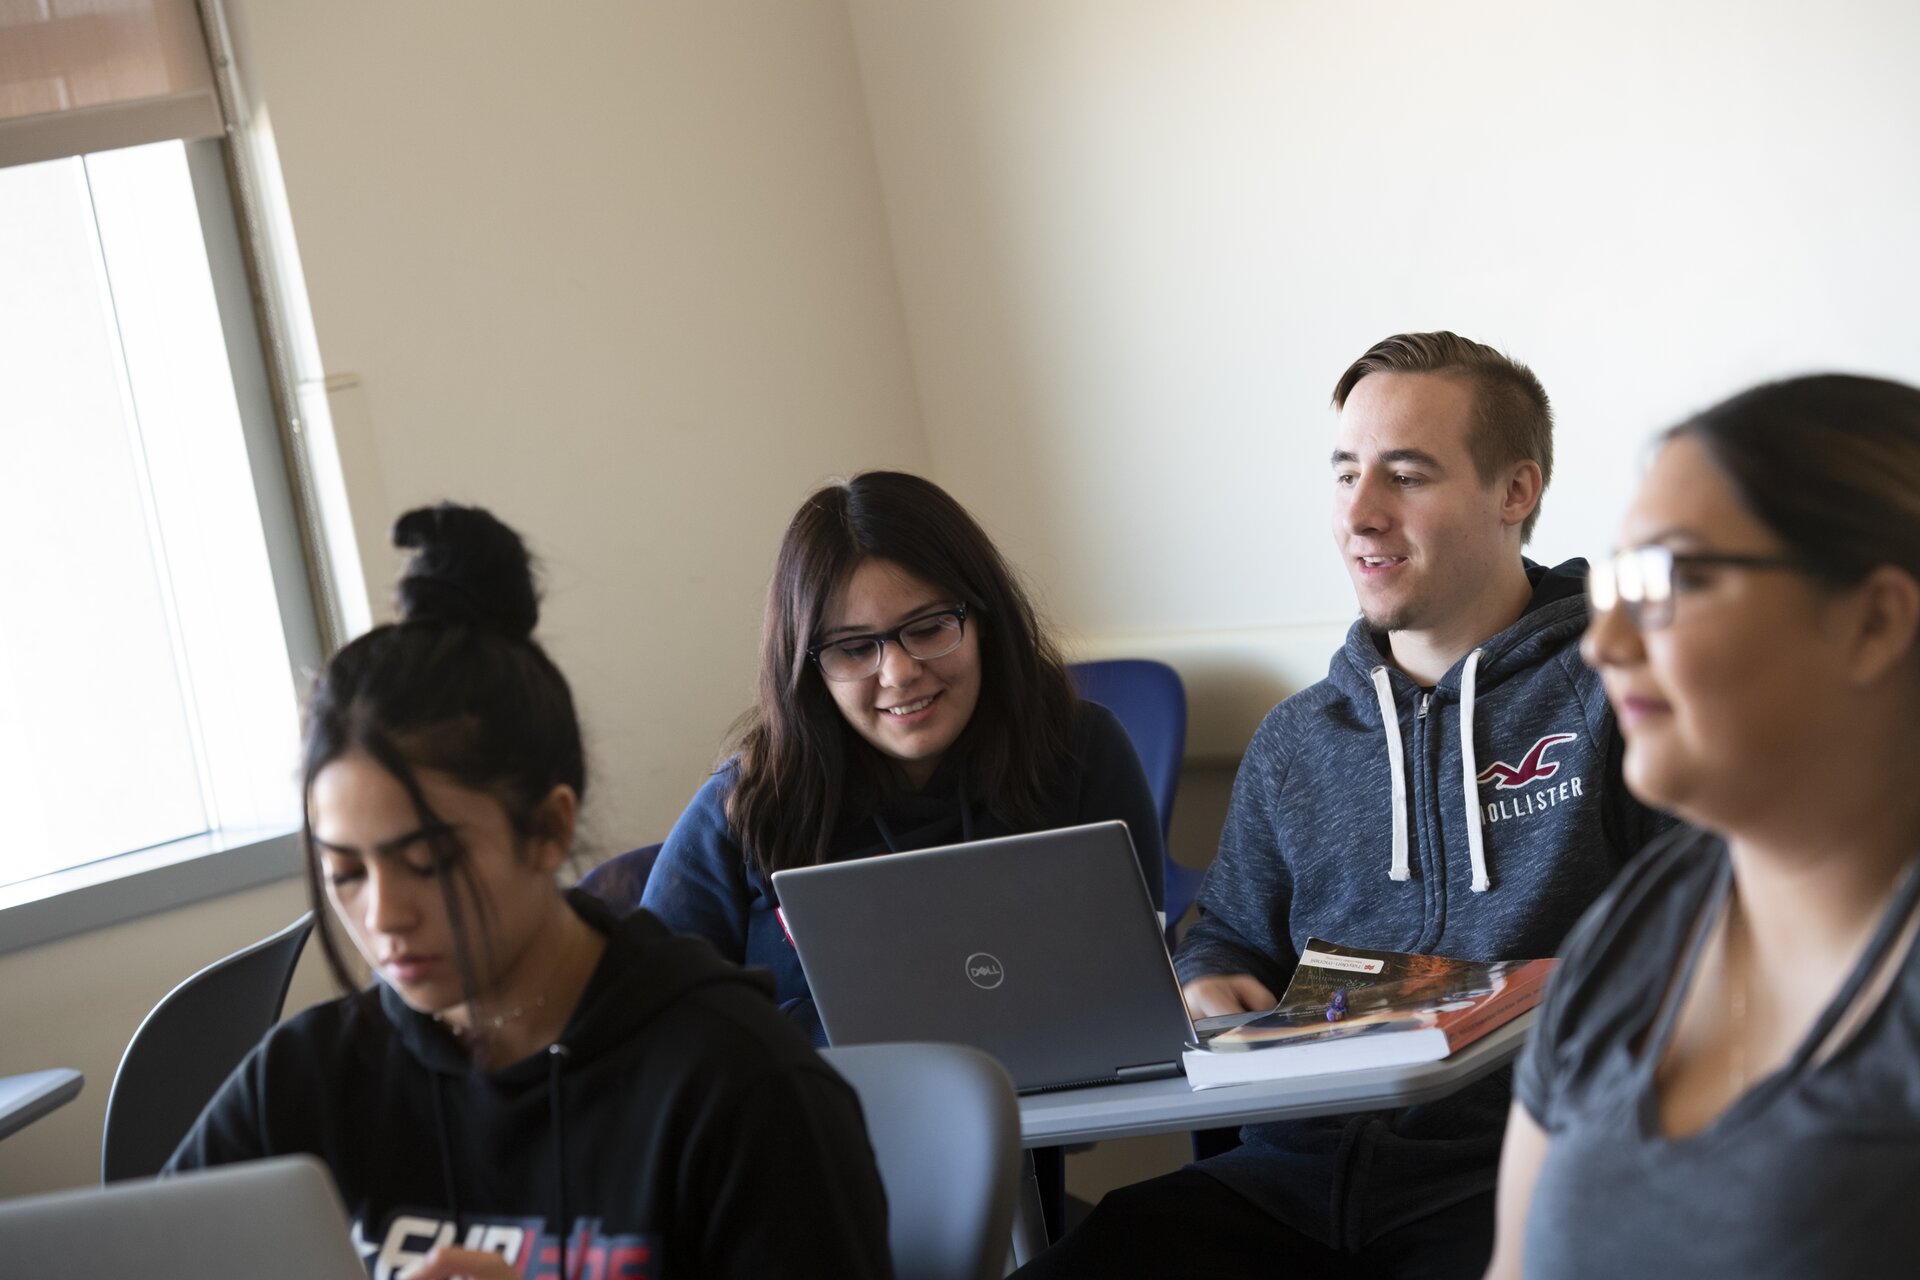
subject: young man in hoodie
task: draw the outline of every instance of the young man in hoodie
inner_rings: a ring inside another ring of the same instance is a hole
[[[1333,533],[1362,611],[1325,679],[1276,706],[1257,731],[1240,766],[1217,857],[1199,896],[1200,917],[1180,946],[1176,965],[1195,1016],[1272,1007],[1310,935],[1350,945],[1473,958],[1552,956],[1580,914],[1663,821],[1631,800],[1620,778],[1621,743],[1598,679],[1580,660],[1585,562],[1548,569],[1522,557],[1553,467],[1548,397],[1531,371],[1489,347],[1441,332],[1397,335],[1375,345],[1341,376],[1332,398],[1340,416],[1332,455]],[[1031,1268],[1031,1275],[1303,1274],[1479,1277],[1491,1253],[1493,1185],[1511,1085],[1505,1071],[1438,1102],[1396,1111],[1247,1126],[1236,1149],[1108,1196],[1084,1225]]]

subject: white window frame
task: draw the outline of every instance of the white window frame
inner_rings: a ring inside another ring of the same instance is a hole
[[[263,322],[256,303],[222,139],[183,141],[203,236],[290,666],[289,679],[300,688],[324,662],[323,628],[337,630],[320,616],[296,492],[298,471],[290,460],[263,341]],[[238,838],[216,831],[96,861],[0,888],[0,954],[32,947],[94,929],[287,878],[302,871],[298,827]]]

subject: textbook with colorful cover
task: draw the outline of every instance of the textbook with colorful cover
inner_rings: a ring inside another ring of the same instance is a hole
[[[1189,1085],[1198,1088],[1440,1060],[1537,1005],[1555,961],[1549,959],[1482,962],[1350,947],[1310,938],[1294,975],[1276,1009],[1213,1035],[1183,1055]]]

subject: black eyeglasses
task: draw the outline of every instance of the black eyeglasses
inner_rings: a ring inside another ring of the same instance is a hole
[[[1805,565],[1793,557],[1726,553],[1679,553],[1659,544],[1624,549],[1592,565],[1587,580],[1587,597],[1592,614],[1597,617],[1618,606],[1625,610],[1628,621],[1642,632],[1664,627],[1672,621],[1675,595],[1691,587],[1686,571],[1691,568],[1735,568],[1759,570],[1805,570]]]
[[[886,644],[895,643],[909,656],[918,661],[930,661],[952,652],[963,640],[967,606],[963,603],[952,608],[918,616],[887,632],[853,635],[811,647],[807,653],[828,680],[846,682],[864,679],[880,669]]]

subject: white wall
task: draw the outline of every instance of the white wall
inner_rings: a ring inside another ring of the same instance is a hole
[[[1501,346],[1537,369],[1558,409],[1558,472],[1534,546],[1546,560],[1605,549],[1644,441],[1655,428],[1758,378],[1828,366],[1920,377],[1911,299],[1920,295],[1920,166],[1911,162],[1920,98],[1909,55],[1920,43],[1920,7],[1889,0],[1816,5],[1729,0],[1595,4],[1103,0],[850,0],[936,474],[1001,531],[1089,650],[1165,652],[1199,672],[1197,743],[1218,756],[1236,753],[1270,692],[1316,678],[1351,613],[1351,596],[1326,534],[1330,387],[1350,359],[1389,332],[1444,326]]]
[[[516,3],[291,5],[238,0],[236,22],[249,82],[273,121],[370,582],[383,597],[396,567],[383,533],[400,510],[443,496],[485,504],[524,531],[547,562],[552,589],[541,633],[576,688],[596,766],[587,818],[608,852],[659,838],[713,762],[726,726],[747,706],[764,588],[779,534],[799,499],[827,475],[878,465],[928,465],[846,11],[836,0],[576,3],[535,11]]]

